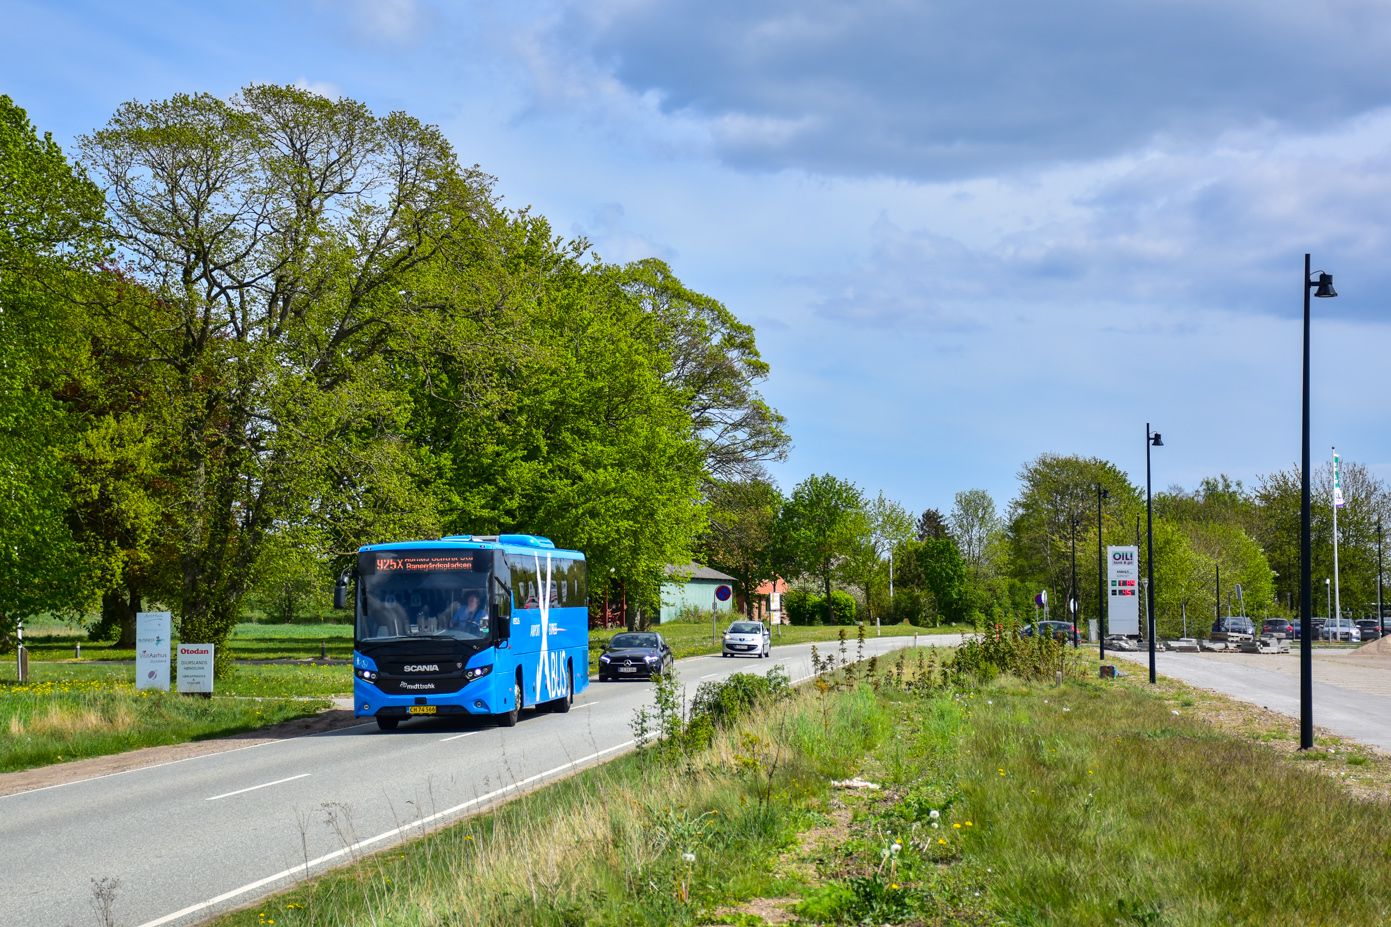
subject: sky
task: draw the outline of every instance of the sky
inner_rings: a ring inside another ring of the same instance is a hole
[[[1164,434],[1153,461],[1156,489],[1224,472],[1250,485],[1299,458],[1303,254],[1334,276],[1338,298],[1313,302],[1312,437],[1315,461],[1337,449],[1391,480],[1391,418],[1384,366],[1391,335],[1391,6],[1380,0],[1054,0],[957,0],[666,0],[301,0],[183,3],[0,0],[7,37],[0,87],[63,145],[103,125],[123,102],[201,91],[225,97],[251,82],[293,84],[440,125],[463,160],[495,176],[504,205],[539,210],[561,235],[586,237],[606,261],[661,257],[687,285],[718,299],[752,326],[772,371],[762,392],[786,417],[794,448],[772,472],[786,490],[810,473],[833,473],[918,510],[950,507],[956,491],[983,487],[1004,507],[1026,462],[1045,452],[1106,457],[1143,485],[1145,424]]]

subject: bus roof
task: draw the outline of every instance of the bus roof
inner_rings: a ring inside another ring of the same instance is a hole
[[[584,559],[584,554],[577,551],[558,549],[550,539],[532,535],[505,534],[489,536],[448,536],[438,539],[424,539],[416,541],[405,541],[366,545],[359,548],[360,552],[416,549],[498,549],[512,551],[538,552],[543,550],[568,559]]]

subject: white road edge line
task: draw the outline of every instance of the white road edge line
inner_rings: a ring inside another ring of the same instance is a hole
[[[364,840],[283,871],[140,925],[140,927],[157,927],[202,911],[262,887],[309,870],[329,861],[354,853],[361,848],[387,840],[519,789],[529,784],[571,769],[589,761],[633,745],[635,741],[631,740],[589,755],[413,822]]]
[[[451,736],[442,739],[438,742],[442,743],[474,735],[483,732],[481,731],[471,731]]]
[[[205,799],[207,801],[212,801],[241,794],[252,791],[307,777],[312,774],[305,773],[266,783],[222,794]]]

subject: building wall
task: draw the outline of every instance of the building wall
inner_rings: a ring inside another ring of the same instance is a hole
[[[713,603],[720,613],[733,611],[737,597],[732,595],[727,602],[719,602],[715,598],[715,590],[722,585],[732,585],[724,581],[693,578],[684,585],[673,582],[664,583],[661,590],[661,607],[659,621],[666,622],[675,619],[683,607],[694,605],[708,614]]]

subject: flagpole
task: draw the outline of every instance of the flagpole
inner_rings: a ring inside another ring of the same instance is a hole
[[[1339,460],[1335,447],[1331,449],[1333,453],[1333,467],[1334,487],[1332,503],[1333,513],[1333,578],[1335,615],[1329,615],[1330,622],[1336,617],[1341,617],[1339,586],[1338,551],[1338,508],[1342,503],[1340,481]]]

